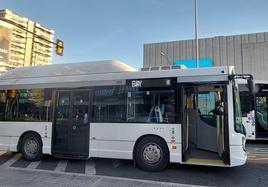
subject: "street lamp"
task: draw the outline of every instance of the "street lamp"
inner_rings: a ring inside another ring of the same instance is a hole
[[[198,31],[198,0],[195,0],[195,33],[196,49],[196,67],[199,68],[199,46]]]
[[[161,50],[160,55],[165,57],[170,65],[174,65],[173,64],[170,60],[168,56],[162,51]]]

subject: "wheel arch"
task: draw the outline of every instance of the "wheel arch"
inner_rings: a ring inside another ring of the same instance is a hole
[[[152,136],[153,137],[159,138],[161,141],[165,142],[165,144],[167,148],[168,152],[168,157],[169,155],[168,159],[171,159],[169,158],[170,156],[170,151],[166,140],[162,137],[158,135],[154,134],[147,134],[140,136],[136,141],[133,148],[132,155],[133,160],[135,161],[136,157],[135,159],[135,153],[137,146],[142,139],[148,137]]]
[[[43,141],[41,136],[38,132],[31,130],[27,131],[26,131],[21,134],[18,141],[17,146],[17,151],[20,152],[21,150],[20,151],[21,147],[21,144],[24,136],[28,134],[32,134],[30,133],[35,134],[38,136],[39,136],[39,137],[41,141],[41,146],[43,146]]]

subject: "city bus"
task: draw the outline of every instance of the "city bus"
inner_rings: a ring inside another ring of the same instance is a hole
[[[268,107],[267,109],[268,103],[268,81],[266,81],[254,80],[255,91],[254,94],[248,90],[247,83],[243,80],[238,80],[239,84],[239,89],[241,101],[242,118],[244,126],[245,126],[247,134],[246,138],[249,140],[268,140],[268,134],[267,113]]]
[[[242,165],[246,162],[247,157],[245,149],[245,130],[242,123],[239,93],[233,67],[214,67],[208,68],[186,69],[181,66],[168,66],[144,68],[137,70],[119,61],[100,61],[92,62],[61,64],[14,69],[0,76],[0,150],[20,152],[25,159],[32,161],[41,159],[43,154],[52,155],[56,157],[72,159],[107,158],[133,160],[141,169],[151,171],[161,171],[170,163],[230,167]]]

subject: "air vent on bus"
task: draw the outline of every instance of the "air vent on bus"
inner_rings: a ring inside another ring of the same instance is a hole
[[[141,68],[140,71],[151,71],[164,70],[179,69],[187,69],[187,67],[183,65],[170,65],[168,66],[157,66],[149,67]]]

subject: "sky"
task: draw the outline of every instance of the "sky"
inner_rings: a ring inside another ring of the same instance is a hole
[[[142,67],[143,61],[143,45],[147,43],[151,43],[191,39],[195,38],[194,29],[194,0],[74,0],[0,0],[1,9],[8,9],[17,14],[28,18],[55,31],[55,39],[60,39],[64,41],[64,55],[60,57],[54,54],[53,59],[54,64],[64,63],[103,60],[120,60],[136,68]],[[245,33],[264,32],[268,32],[268,13],[267,9],[268,5],[268,0],[199,0],[199,34],[201,38],[208,37],[231,35]]]

